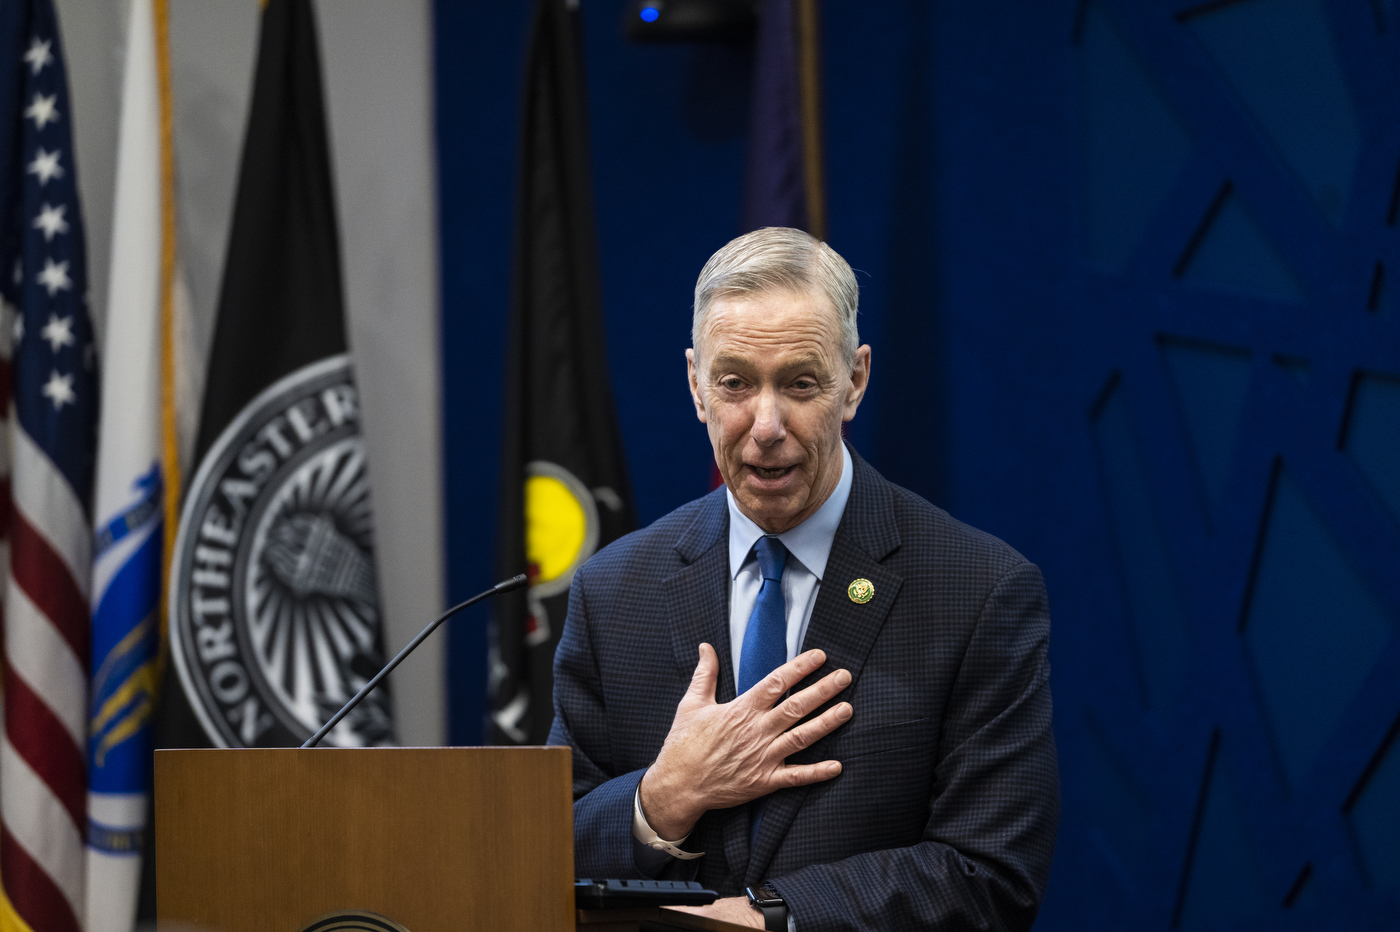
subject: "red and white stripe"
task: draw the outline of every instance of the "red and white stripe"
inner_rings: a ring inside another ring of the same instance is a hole
[[[68,482],[44,452],[30,439],[9,409],[9,570],[5,586],[3,691],[4,727],[0,742],[0,881],[15,913],[35,932],[80,932],[84,913],[86,802],[85,738],[90,629],[87,587],[90,573],[91,537],[84,511]],[[9,378],[0,379],[8,395]]]

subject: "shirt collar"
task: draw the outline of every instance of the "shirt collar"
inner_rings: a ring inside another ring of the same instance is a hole
[[[838,526],[850,495],[853,476],[853,466],[850,452],[842,442],[842,472],[836,488],[818,510],[800,524],[777,536],[791,555],[797,558],[818,580],[822,578]],[[738,508],[732,492],[725,488],[729,512],[729,548],[731,579],[736,577],[750,556],[753,546],[765,532]]]

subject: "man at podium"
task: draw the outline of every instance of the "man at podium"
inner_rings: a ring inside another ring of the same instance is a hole
[[[706,425],[725,486],[600,551],[576,574],[555,666],[555,719],[549,742],[573,747],[577,875],[698,880],[724,897],[702,911],[732,922],[768,929],[1028,929],[1035,918],[1050,867],[1059,806],[1047,657],[1049,611],[1040,572],[1012,548],[886,480],[842,440],[841,426],[855,416],[871,374],[871,351],[857,336],[857,283],[848,264],[831,248],[796,229],[768,228],[737,238],[710,258],[696,284],[689,380],[697,417]]]

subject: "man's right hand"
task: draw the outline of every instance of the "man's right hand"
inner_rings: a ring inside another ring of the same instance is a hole
[[[677,709],[671,728],[656,761],[640,781],[640,801],[646,821],[662,839],[679,839],[687,835],[705,811],[737,806],[780,789],[829,780],[841,773],[841,764],[835,760],[803,765],[786,765],[785,758],[807,747],[846,722],[853,715],[850,703],[840,702],[813,719],[798,725],[805,716],[840,692],[852,681],[848,670],[833,671],[813,685],[779,702],[783,695],[826,661],[822,650],[807,651],[777,669],[732,702],[720,704],[714,699],[720,670],[714,647],[703,642],[692,682]]]

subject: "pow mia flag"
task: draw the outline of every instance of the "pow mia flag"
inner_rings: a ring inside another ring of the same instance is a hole
[[[635,520],[607,370],[588,167],[584,85],[577,5],[566,0],[537,0],[530,42],[522,114],[521,153],[497,547],[500,579],[526,571],[531,585],[497,598],[491,631],[491,742],[544,744],[552,721],[552,662],[565,617],[572,574],[599,548],[634,528]]]
[[[303,742],[383,665],[373,552],[372,514],[354,378],[346,349],[340,262],[314,14],[310,0],[270,0],[263,11],[254,88],[196,450],[196,473],[187,488],[170,569],[169,598],[170,655],[179,686],[167,670],[161,746],[295,746]],[[388,695],[378,690],[326,738],[338,746],[382,745],[393,741]]]

